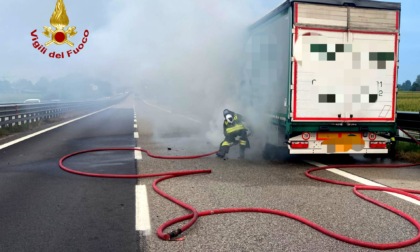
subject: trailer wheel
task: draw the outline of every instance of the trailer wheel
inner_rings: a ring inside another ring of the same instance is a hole
[[[265,160],[272,161],[279,161],[284,160],[289,156],[289,152],[287,147],[283,146],[277,146],[272,144],[266,143],[263,152],[263,157]]]
[[[274,152],[273,150],[274,146],[269,144],[265,144],[264,151],[263,149],[263,154],[262,154],[264,159],[267,160],[272,160]]]

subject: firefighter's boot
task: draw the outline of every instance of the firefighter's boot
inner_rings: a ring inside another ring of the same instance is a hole
[[[221,153],[220,152],[220,151],[216,153],[216,156],[220,158],[224,158],[225,155]]]
[[[229,151],[229,146],[221,146],[219,150],[216,154],[216,156],[220,158],[224,158],[225,156]]]
[[[245,146],[241,146],[239,152],[239,159],[244,159],[245,157]]]

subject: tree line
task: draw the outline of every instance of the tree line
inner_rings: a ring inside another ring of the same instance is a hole
[[[115,92],[113,87],[109,82],[78,75],[69,75],[64,77],[51,80],[43,77],[36,82],[32,82],[26,79],[22,79],[11,82],[7,80],[0,80],[0,92],[3,96],[18,97],[21,95],[32,95],[36,98],[40,98],[46,100],[56,100],[69,101],[91,99],[112,96]]]
[[[416,79],[413,83],[409,80],[407,80],[402,84],[398,84],[398,90],[401,91],[420,91],[420,75],[418,75]]]

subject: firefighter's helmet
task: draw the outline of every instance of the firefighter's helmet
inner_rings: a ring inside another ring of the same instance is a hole
[[[223,114],[223,115],[225,118],[227,114],[233,114],[233,112],[227,109],[224,109]]]
[[[228,122],[231,123],[233,122],[233,116],[231,114],[227,114],[225,117]]]
[[[234,122],[233,121],[233,118],[234,112],[231,111],[227,109],[226,108],[223,112],[224,118],[230,123]]]

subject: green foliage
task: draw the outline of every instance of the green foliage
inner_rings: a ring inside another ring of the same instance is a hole
[[[399,91],[410,91],[411,87],[412,84],[410,80],[406,80],[403,84],[398,86]]]
[[[411,86],[410,92],[411,91],[420,91],[420,84],[416,82]]]
[[[30,123],[25,124],[8,127],[1,128],[0,131],[0,137],[6,136],[12,134],[25,131],[32,128],[37,126],[38,124],[39,126],[39,122],[35,122],[31,124],[28,124]]]
[[[415,144],[417,143],[401,142],[397,142],[397,147],[396,145],[397,150],[402,151],[419,151],[420,153],[420,145]]]
[[[420,91],[420,75],[418,75],[415,81],[412,84],[410,80],[406,80],[403,84],[398,84],[398,87],[399,91]]]
[[[399,91],[397,97],[397,111],[420,111],[420,92],[404,91]]]
[[[46,118],[36,121],[37,122],[26,123],[19,125],[15,125],[13,126],[0,128],[0,138],[4,136],[26,131],[31,130],[35,130],[41,126],[53,123],[59,122],[64,119],[62,118],[64,117],[57,117],[53,118]]]
[[[27,80],[22,79],[14,82],[10,82],[5,80],[0,81],[0,103],[20,103],[27,99],[34,98],[39,99],[46,102],[51,100],[72,101],[95,99],[110,96],[112,96],[114,91],[112,85],[108,82],[79,75],[70,75],[50,81],[45,78],[40,78],[37,82],[33,83]]]
[[[416,143],[401,142],[397,142],[396,148],[397,156],[400,160],[401,159],[411,162],[416,163],[420,162],[420,145],[414,144]]]
[[[44,101],[43,96],[41,93],[5,93],[1,92],[0,95],[0,103],[21,103],[26,100],[29,99],[39,99],[42,101]]]

